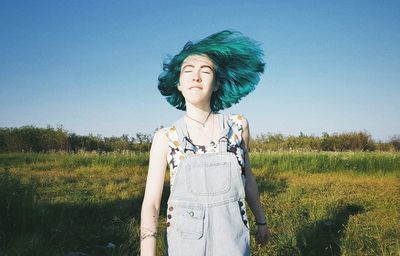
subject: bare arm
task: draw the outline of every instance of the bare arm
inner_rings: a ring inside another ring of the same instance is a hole
[[[162,195],[165,172],[167,165],[166,156],[167,158],[168,144],[168,139],[161,129],[154,134],[154,136],[150,152],[150,157],[145,192],[141,212],[141,221],[140,225],[141,229],[141,255],[149,256],[152,255],[156,255],[156,235],[158,224],[158,220],[160,209],[160,204]]]
[[[261,206],[257,184],[251,170],[251,166],[248,152],[250,135],[249,127],[248,123],[246,119],[245,120],[243,127],[243,146],[245,150],[245,161],[244,159],[245,167],[245,171],[246,181],[245,185],[246,201],[254,215],[257,222],[266,222],[264,211]]]

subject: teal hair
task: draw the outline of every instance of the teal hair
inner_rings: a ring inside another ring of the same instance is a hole
[[[215,66],[215,76],[216,82],[219,86],[218,90],[212,93],[210,105],[213,111],[217,111],[228,108],[234,104],[238,103],[240,99],[247,95],[254,90],[260,79],[260,76],[264,71],[263,53],[258,43],[236,31],[226,30],[213,34],[195,43],[190,41],[186,43],[181,52],[168,61],[164,62],[163,71],[158,78],[159,83],[158,88],[163,96],[166,96],[167,101],[173,106],[181,110],[186,110],[185,100],[182,94],[177,88],[179,82],[180,70],[182,62],[190,55],[205,55],[211,59]]]

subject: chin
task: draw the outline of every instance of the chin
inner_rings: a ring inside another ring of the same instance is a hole
[[[196,107],[201,107],[205,105],[209,105],[210,103],[210,99],[206,100],[208,99],[202,100],[197,100],[199,99],[195,100],[187,99],[186,102]]]

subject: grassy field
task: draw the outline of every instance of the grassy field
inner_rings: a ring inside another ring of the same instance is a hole
[[[139,247],[139,219],[147,171],[148,153],[110,153],[106,154],[90,153],[69,154],[63,153],[40,154],[28,153],[0,154],[0,255],[85,255],[137,255]],[[400,255],[400,153],[363,153],[271,152],[250,154],[253,170],[258,182],[262,203],[267,213],[273,238],[268,246],[260,248],[252,241],[252,255]],[[165,209],[169,191],[167,174],[163,195],[158,250],[160,256],[164,245],[162,234],[165,228]],[[251,223],[252,231],[255,224]]]

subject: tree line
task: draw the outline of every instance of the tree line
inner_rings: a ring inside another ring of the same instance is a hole
[[[251,150],[256,152],[271,151],[303,150],[308,151],[340,151],[338,152],[347,151],[388,151],[392,152],[396,151],[400,151],[400,136],[398,135],[394,136],[387,142],[374,141],[366,131],[360,132],[349,132],[329,134],[325,132],[320,136],[306,135],[301,132],[299,136],[285,136],[279,133],[275,134],[270,133],[258,135],[253,139],[251,141]]]
[[[153,134],[141,133],[136,133],[134,137],[124,134],[119,137],[114,136],[110,137],[104,137],[100,135],[79,135],[66,131],[62,126],[55,128],[49,126],[46,128],[40,128],[32,126],[24,126],[17,128],[4,128],[0,127],[0,152],[51,152],[60,151],[69,152],[90,151],[107,152],[130,151],[149,151],[150,149]],[[279,133],[273,134],[271,133],[258,135],[250,140],[251,152],[278,151],[296,150],[319,151],[400,151],[400,135],[394,136],[387,142],[375,142],[368,133],[364,132],[358,132],[336,133],[332,134],[324,133],[320,136],[306,135],[302,133],[298,136],[285,136]]]
[[[87,135],[80,135],[64,130],[62,126],[55,128],[49,126],[46,128],[40,128],[32,126],[24,126],[17,128],[0,128],[0,152],[48,152],[63,151],[67,152],[90,151],[108,152],[121,151],[149,151],[152,138],[152,134],[136,133],[134,137],[129,137],[126,133],[119,137],[114,136],[110,137],[104,137],[100,135],[95,135],[91,134]]]

